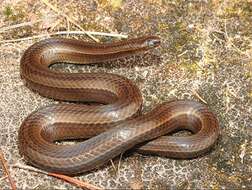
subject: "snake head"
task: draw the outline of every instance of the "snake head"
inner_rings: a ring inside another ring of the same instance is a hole
[[[159,37],[155,36],[148,36],[144,41],[143,47],[144,46],[148,48],[153,48],[159,46],[161,43],[161,41]]]

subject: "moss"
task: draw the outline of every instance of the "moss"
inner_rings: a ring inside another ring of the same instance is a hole
[[[14,22],[23,20],[26,16],[26,15],[25,11],[23,7],[16,7],[14,8],[10,6],[6,6],[3,11],[3,15],[5,16],[5,20],[7,21]]]
[[[192,36],[186,31],[185,26],[186,28],[185,23],[181,22],[177,22],[173,25],[171,25],[170,24],[169,31],[173,39],[173,42],[171,48],[176,51],[180,51],[182,49],[183,45],[187,43],[192,40]]]
[[[101,7],[105,8],[109,8],[113,10],[116,10],[122,6],[123,2],[123,0],[99,0],[98,3],[99,3]]]
[[[252,3],[250,2],[246,2],[241,4],[243,11],[243,15],[246,16],[251,17],[252,15]]]
[[[249,97],[252,98],[252,90],[249,94]]]
[[[236,17],[241,17],[245,18],[250,17],[252,16],[252,6],[251,2],[246,1],[248,2],[243,1],[239,0],[241,1],[234,1],[234,3],[230,4],[232,5],[226,7],[223,12],[223,16],[227,17],[225,18]]]
[[[186,69],[187,71],[191,73],[195,73],[200,70],[200,68],[198,64],[196,63],[191,63],[193,64],[189,63],[183,63],[182,62],[181,67]]]
[[[246,72],[244,77],[246,78],[244,79],[250,79],[252,76],[252,72]]]
[[[13,15],[13,12],[11,7],[10,6],[6,6],[3,11],[4,16],[8,18],[12,15]]]

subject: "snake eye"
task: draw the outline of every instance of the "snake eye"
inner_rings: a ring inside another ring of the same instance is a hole
[[[151,47],[150,48],[159,46],[161,42],[160,39],[156,38],[151,39],[146,40],[146,42],[145,42],[147,47]]]

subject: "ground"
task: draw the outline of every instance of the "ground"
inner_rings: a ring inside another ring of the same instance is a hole
[[[126,35],[130,38],[150,34],[159,36],[162,40],[161,47],[142,55],[119,61],[115,65],[111,62],[109,66],[88,66],[58,65],[53,68],[71,72],[102,71],[120,74],[136,82],[144,96],[144,111],[151,110],[156,104],[176,98],[195,100],[206,103],[216,115],[219,121],[221,129],[221,136],[212,151],[208,154],[200,158],[189,160],[177,160],[155,156],[145,156],[135,153],[125,154],[103,167],[77,177],[99,187],[107,189],[129,188],[136,189],[252,189],[252,148],[251,144],[252,130],[252,92],[251,88],[252,68],[252,3],[248,0],[226,1],[215,0],[209,1],[205,0],[199,1],[131,0],[49,1],[43,0],[39,1],[29,0],[24,1],[14,0],[5,0],[1,2],[0,15],[0,143],[3,154],[10,168],[10,173],[19,189],[71,189],[76,187],[55,178],[14,167],[18,164],[26,165],[24,161],[19,154],[17,144],[18,130],[23,120],[28,114],[42,106],[55,103],[55,101],[44,98],[29,90],[24,84],[19,75],[19,62],[24,50],[37,41],[49,37],[49,34],[61,31],[78,31],[82,30]],[[6,189],[11,187],[0,168],[0,189]],[[120,36],[113,37],[94,35],[95,38],[103,42],[107,42],[120,40]],[[84,34],[70,35],[66,33],[58,36],[63,37],[71,37],[92,41],[94,40]],[[121,67],[119,62],[123,62]]]

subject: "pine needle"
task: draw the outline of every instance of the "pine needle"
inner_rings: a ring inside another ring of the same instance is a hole
[[[25,22],[13,25],[0,28],[0,33],[8,32],[9,30],[19,28],[19,27],[30,26],[37,23],[41,21],[42,20],[35,20],[37,21],[33,21]]]
[[[30,166],[26,166],[21,164],[17,164],[12,167],[17,168],[30,171],[33,172],[44,174],[46,175],[55,177],[69,183],[73,184],[75,186],[79,187],[83,189],[90,190],[100,190],[102,189],[98,187],[83,181],[76,179],[72,177],[60,174],[53,173],[47,172],[34,168]]]
[[[208,104],[207,101],[202,98],[196,90],[193,90],[193,94],[202,102],[205,104]]]
[[[97,32],[85,31],[86,32],[80,31],[61,31],[59,32],[49,33],[43,34],[27,37],[15,39],[8,40],[4,40],[0,41],[0,45],[2,43],[11,43],[23,41],[35,39],[39,38],[48,37],[56,35],[67,35],[71,34],[80,35],[86,34],[88,33],[94,35],[107,36],[112,37],[125,38],[129,37],[127,35],[117,34],[101,32]]]
[[[81,181],[72,177],[67,176],[65,175],[53,173],[48,173],[49,176],[52,176],[60,179],[64,181],[66,181],[74,185],[84,189],[91,190],[101,190],[101,188],[99,188],[86,182]]]
[[[7,177],[10,183],[12,190],[16,190],[17,189],[15,183],[10,174],[8,167],[8,165],[4,157],[2,150],[0,150],[0,159],[2,166],[3,169],[6,177]]]

